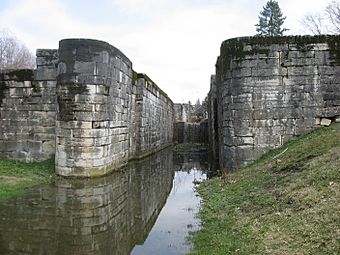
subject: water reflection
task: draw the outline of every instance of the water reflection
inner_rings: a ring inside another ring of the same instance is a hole
[[[165,150],[157,154],[140,161],[133,162],[123,171],[105,177],[87,180],[75,180],[69,179],[57,180],[54,185],[42,186],[28,190],[26,195],[0,203],[0,254],[75,254],[117,254],[122,255],[131,253],[136,254],[184,254],[191,246],[184,243],[185,237],[191,231],[198,229],[199,223],[194,214],[198,209],[199,200],[193,192],[193,179],[205,178],[200,164],[186,156],[173,155],[171,150]],[[156,248],[157,253],[150,253]]]
[[[137,245],[132,252],[133,255],[159,254],[166,255],[178,255],[185,254],[192,248],[190,242],[187,240],[191,233],[200,229],[200,221],[196,216],[198,212],[201,199],[196,195],[194,188],[194,184],[199,182],[206,178],[206,174],[207,165],[205,153],[198,153],[174,153],[174,167],[176,170],[173,183],[173,187],[165,205],[160,214],[155,225],[143,245]]]

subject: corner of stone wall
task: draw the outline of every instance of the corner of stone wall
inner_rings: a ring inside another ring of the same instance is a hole
[[[56,173],[63,176],[72,176],[89,177],[103,175],[126,164],[129,159],[144,156],[157,151],[173,143],[173,128],[174,110],[173,103],[167,95],[145,74],[138,74],[132,70],[132,62],[118,49],[105,42],[87,39],[66,39],[59,42],[59,50],[43,49],[37,49],[37,70],[8,70],[0,72],[0,126],[2,130],[0,137],[0,157],[30,162],[43,160],[49,158],[55,153],[55,161]]]
[[[129,129],[132,75],[132,62],[116,48],[102,41],[83,39],[67,39],[60,41],[59,48],[60,61],[58,67],[57,91],[58,105],[57,117],[56,164],[56,171],[59,175],[68,176],[93,176],[102,175],[112,170],[127,163],[129,156]]]
[[[221,46],[221,51],[216,64],[217,112],[218,124],[220,164],[222,168],[229,170],[242,167],[257,159],[268,150],[277,147],[299,135],[309,132],[317,127],[317,120],[323,118],[336,119],[340,114],[339,104],[340,100],[339,79],[340,67],[340,36],[323,36],[316,36],[261,37],[261,36],[237,38],[224,41]]]

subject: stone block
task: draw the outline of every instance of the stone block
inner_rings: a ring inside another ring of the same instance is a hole
[[[49,57],[58,58],[58,50],[56,49],[37,49],[36,52],[36,56],[39,57]]]
[[[325,126],[329,126],[331,124],[332,120],[327,118],[321,118],[321,120],[320,125]]]
[[[312,77],[318,75],[319,73],[319,69],[315,66],[296,66],[292,67],[288,67],[288,77],[291,76],[308,76]]]
[[[55,68],[57,66],[58,62],[58,57],[52,56],[37,56],[36,60],[36,64],[38,67],[45,66],[50,66]]]
[[[231,75],[231,76],[236,78],[239,77],[250,77],[252,74],[252,69],[250,68],[236,68],[238,69],[233,69]]]
[[[18,150],[18,148],[20,148],[21,147],[20,142],[20,141],[13,140],[13,141],[0,140],[0,152],[10,152]]]
[[[317,44],[313,44],[313,47],[316,52],[319,51],[326,51],[326,52],[330,49],[328,43],[315,43]]]
[[[319,66],[327,66],[331,65],[332,62],[330,57],[330,53],[327,51],[316,51],[315,54],[315,63]]]
[[[251,76],[254,77],[273,77],[277,76],[282,75],[282,71],[285,70],[285,69],[277,67],[267,68],[260,67],[258,68],[252,68],[251,72]]]
[[[320,125],[321,123],[321,118],[317,117],[315,119],[315,125]]]
[[[73,132],[73,137],[84,138],[92,138],[108,136],[109,134],[107,129],[74,129]]]
[[[314,58],[289,58],[284,62],[284,66],[291,66],[295,67],[308,66],[314,66],[316,61],[316,59]]]
[[[54,140],[52,141],[44,141],[42,144],[42,152],[48,155],[52,155],[55,154],[55,142]]]
[[[35,74],[35,79],[36,81],[49,80],[56,80],[57,76],[57,69],[53,67],[38,67]]]
[[[327,66],[320,66],[318,67],[318,71],[319,75],[323,76],[324,75],[332,76],[337,73],[337,68],[335,66],[329,65]]]
[[[295,58],[314,58],[314,55],[315,51],[313,50],[307,50],[306,51],[300,48],[295,45],[290,45],[289,47],[290,49],[288,53],[288,59]],[[310,47],[314,48],[314,46],[312,44]],[[306,46],[306,50],[308,48],[308,46]]]
[[[42,141],[40,141],[28,140],[27,143],[28,149],[33,152],[38,153],[42,151]]]

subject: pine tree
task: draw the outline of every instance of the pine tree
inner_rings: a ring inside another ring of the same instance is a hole
[[[263,11],[260,12],[259,20],[259,24],[256,24],[256,30],[258,33],[258,35],[271,36],[282,36],[284,32],[288,30],[289,29],[283,28],[282,27],[282,26],[286,18],[287,17],[283,17],[283,14],[281,10],[277,1],[273,0],[269,0],[263,8]]]

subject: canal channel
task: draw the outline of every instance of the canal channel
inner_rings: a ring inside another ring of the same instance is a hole
[[[57,178],[54,183],[28,189],[24,195],[0,203],[0,254],[104,254],[116,255],[132,254],[136,255],[153,254],[185,254],[191,249],[190,234],[200,229],[200,222],[197,216],[201,200],[195,191],[195,186],[207,177],[208,165],[206,152],[175,152],[170,148],[138,161],[134,161],[119,171],[104,177],[89,179],[73,179]]]

